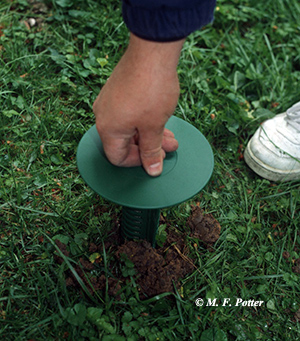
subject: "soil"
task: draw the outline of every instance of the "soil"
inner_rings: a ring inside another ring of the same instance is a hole
[[[106,283],[108,280],[108,294],[120,299],[120,291],[132,278],[138,286],[140,299],[146,299],[165,292],[174,292],[174,290],[180,288],[180,280],[194,271],[199,271],[190,257],[189,253],[189,249],[185,243],[187,234],[191,237],[199,239],[203,242],[203,246],[211,247],[215,241],[219,238],[221,228],[219,223],[215,220],[211,214],[204,215],[200,209],[196,206],[187,222],[187,229],[184,234],[171,226],[167,226],[167,237],[165,242],[162,247],[153,248],[147,241],[126,241],[122,243],[119,231],[119,223],[117,219],[113,230],[104,244],[106,254],[113,255],[108,265],[110,274],[107,278],[103,270],[103,257],[98,257],[94,263],[88,259],[80,258],[79,263],[75,268],[77,273],[91,294],[100,291],[104,291],[106,287]],[[71,271],[67,272],[66,284],[80,289],[80,285]],[[89,246],[89,254],[98,253],[103,256],[103,246],[92,243]],[[56,244],[64,255],[70,257],[68,247],[56,239]],[[134,269],[134,273],[127,274],[124,270],[128,265],[127,260],[129,260],[129,272]],[[62,263],[63,259],[57,253],[56,258],[57,262]]]
[[[204,214],[203,210],[197,206],[192,208],[192,214],[187,222],[191,230],[192,237],[196,238],[200,240],[208,246],[212,246],[219,238],[221,230],[221,227],[218,221],[210,214]]]

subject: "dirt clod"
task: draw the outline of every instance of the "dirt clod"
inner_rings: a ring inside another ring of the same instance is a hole
[[[285,259],[289,259],[290,257],[290,256],[289,252],[285,251],[282,253],[283,258]]]
[[[218,221],[210,214],[203,214],[203,210],[198,207],[194,207],[192,211],[192,215],[188,219],[187,223],[191,230],[191,236],[200,240],[204,243],[210,245],[216,242],[219,238],[221,230],[221,227]]]

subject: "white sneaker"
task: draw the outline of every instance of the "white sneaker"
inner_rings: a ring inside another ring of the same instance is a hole
[[[272,181],[283,181],[300,180],[300,101],[290,108],[284,113],[277,115],[273,118],[266,121],[259,127],[247,145],[244,155],[244,159],[250,168],[262,177]]]

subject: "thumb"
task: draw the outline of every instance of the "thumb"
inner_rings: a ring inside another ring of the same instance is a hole
[[[151,129],[139,130],[139,146],[140,158],[143,166],[146,172],[151,176],[157,176],[161,174],[163,169],[163,160],[165,156],[165,153],[162,148],[163,135],[164,127],[162,129],[156,130]]]

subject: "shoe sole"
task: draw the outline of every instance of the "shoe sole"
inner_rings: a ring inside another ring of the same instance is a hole
[[[271,181],[276,181],[285,182],[289,181],[298,180],[300,179],[300,171],[298,170],[290,170],[284,171],[273,168],[268,165],[265,164],[260,160],[255,157],[250,148],[252,139],[251,138],[245,150],[244,155],[244,159],[248,166],[256,173],[263,178],[264,178]]]

